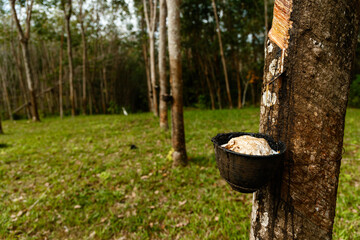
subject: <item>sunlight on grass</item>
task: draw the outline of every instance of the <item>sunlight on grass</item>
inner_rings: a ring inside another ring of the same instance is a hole
[[[81,116],[62,120],[55,118],[45,119],[40,123],[21,121],[3,123],[6,135],[0,137],[0,183],[0,239],[42,239],[46,237],[52,239],[116,239],[122,237],[126,239],[173,239],[178,237],[182,239],[248,239],[252,195],[233,192],[220,177],[215,162],[211,138],[220,132],[239,131],[258,132],[259,116],[258,109],[250,108],[241,110],[219,110],[215,111],[199,110],[185,112],[186,143],[190,162],[188,167],[173,169],[171,161],[166,157],[171,148],[170,133],[159,130],[157,119],[148,113],[125,116],[120,115],[104,116]],[[341,171],[334,235],[334,239],[355,239],[360,236],[360,182],[358,178],[360,167],[359,137],[360,133],[359,110],[348,109],[344,149],[346,149]]]

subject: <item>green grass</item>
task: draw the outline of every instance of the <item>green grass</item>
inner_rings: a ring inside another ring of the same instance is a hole
[[[0,239],[192,239],[248,239],[252,195],[236,193],[220,178],[214,158],[213,149],[210,139],[219,132],[240,131],[258,131],[259,117],[258,109],[250,108],[242,110],[190,111],[185,112],[186,143],[190,161],[187,167],[173,169],[171,160],[167,156],[171,149],[170,132],[164,132],[159,129],[157,120],[150,113],[130,115],[93,116],[59,119],[44,119],[40,124],[26,121],[2,122],[7,135],[0,136],[0,143],[8,145],[0,147]],[[355,239],[360,237],[360,182],[359,178],[360,162],[360,135],[359,110],[348,109],[345,142],[346,151],[342,165],[337,206],[337,215],[334,228],[334,239]],[[131,144],[137,145],[137,149],[130,149]]]

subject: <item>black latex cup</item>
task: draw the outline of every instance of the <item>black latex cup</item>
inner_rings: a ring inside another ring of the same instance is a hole
[[[271,137],[269,135],[257,133],[233,132],[231,133],[227,133],[219,134],[212,139],[214,146],[217,165],[221,175],[230,185],[235,190],[244,193],[251,193],[256,191],[268,183],[280,167],[283,160],[284,152],[287,150],[285,145],[282,141],[277,142]],[[250,155],[237,153],[220,146],[227,143],[232,138],[241,136],[243,135],[249,135],[258,138],[262,138],[266,139],[272,149],[281,153],[277,154],[274,154],[266,156]]]

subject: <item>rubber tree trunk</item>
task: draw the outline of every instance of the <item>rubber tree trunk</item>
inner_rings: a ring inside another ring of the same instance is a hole
[[[11,46],[12,53],[15,59],[15,62],[16,68],[18,72],[20,89],[22,93],[23,97],[23,102],[29,102],[28,93],[24,81],[23,73],[21,65],[21,55],[19,51],[17,51],[15,47],[13,42],[11,41],[10,47]],[[24,108],[24,109],[26,116],[27,114],[28,119],[31,119],[31,110],[28,104],[26,108]],[[19,48],[21,48],[20,44],[19,46],[18,44]]]
[[[157,4],[157,0],[149,0],[149,4],[150,16],[148,14],[147,6],[146,1],[148,0],[143,0],[145,18],[148,31],[149,38],[149,42],[150,64],[150,73],[152,89],[152,104],[153,104],[152,108],[154,115],[158,117],[159,115],[158,102],[157,98],[156,83],[155,60],[155,43],[154,34],[156,27],[156,20]]]
[[[237,89],[238,95],[237,104],[237,108],[240,109],[242,108],[241,91],[242,93],[241,84],[241,78],[240,73],[242,70],[242,64],[239,62],[237,54],[235,52],[234,57],[234,65],[236,77],[237,83]]]
[[[28,87],[30,97],[31,109],[32,117],[33,121],[40,121],[40,118],[38,112],[38,108],[36,96],[36,89],[34,88],[33,79],[33,74],[30,61],[30,54],[28,46],[28,41],[22,41],[21,44],[24,61],[25,71],[26,75],[26,79]]]
[[[264,49],[266,48],[267,38],[268,40],[267,36],[268,32],[268,0],[264,0],[264,25],[265,29],[264,34],[265,38],[264,36]]]
[[[62,32],[60,45],[59,60],[59,104],[60,118],[63,119],[63,63],[62,65],[63,57],[63,49],[64,35]]]
[[[12,110],[9,96],[7,83],[6,81],[4,72],[3,72],[1,68],[2,73],[1,76],[3,91],[4,102],[6,105],[8,112],[8,113],[10,120],[13,120]]]
[[[206,81],[209,91],[210,98],[211,102],[211,109],[214,110],[215,110],[215,100],[213,87],[209,77],[209,75],[206,63],[204,63],[199,54],[198,57],[199,64],[205,76]]]
[[[150,50],[149,48],[150,54],[150,72],[152,88],[153,106],[153,111],[155,116],[159,116],[158,102],[157,98],[156,83],[155,61],[155,48],[154,46],[155,42],[154,37],[154,33],[153,33],[151,34],[150,34],[149,38]]]
[[[149,110],[154,112],[153,107],[154,109],[153,102],[152,93],[152,89],[150,73],[148,58],[147,52],[147,48],[145,43],[143,43],[143,54],[145,66],[147,82],[148,94],[148,96]]]
[[[185,166],[187,163],[187,157],[185,143],[185,132],[184,128],[183,107],[183,86],[182,75],[181,54],[180,41],[181,37],[180,28],[180,0],[167,0],[168,14],[168,42],[169,48],[170,70],[171,87],[173,99],[172,106],[172,146],[174,150],[172,155],[173,159],[173,165],[176,166],[180,165]]]
[[[10,0],[12,15],[17,29],[21,47],[24,61],[26,78],[27,83],[30,97],[32,117],[33,121],[40,121],[38,112],[36,94],[36,90],[34,86],[34,77],[33,72],[31,66],[31,61],[29,49],[28,42],[30,38],[30,34],[32,9],[34,0],[27,2],[26,13],[25,31],[23,31],[22,27],[18,18],[15,6],[16,0]]]
[[[0,118],[0,134],[4,134],[2,126],[1,115]]]
[[[76,110],[75,101],[75,96],[73,78],[74,72],[73,65],[72,46],[72,42],[70,26],[70,21],[72,10],[72,1],[68,0],[68,7],[67,11],[64,7],[65,22],[65,26],[67,37],[67,51],[68,55],[69,75],[69,79],[70,97],[69,95],[71,107],[71,112],[72,116],[75,116],[75,108]]]
[[[167,102],[167,89],[168,87],[166,73],[166,10],[167,12],[166,5],[166,0],[160,0],[159,26],[159,70],[160,92],[160,104],[159,108],[160,118],[160,127],[165,130],[168,130],[169,126],[168,125],[168,116],[167,111],[168,113]]]
[[[220,52],[223,69],[225,78],[227,97],[228,95],[229,106],[231,110],[233,107],[232,101],[229,84],[227,69],[226,65],[226,61],[224,55],[223,46],[221,37],[221,33],[219,23],[216,7],[215,0],[212,0],[212,5],[215,18],[216,22],[218,39],[219,43]]]
[[[82,112],[85,116],[86,115],[87,109],[87,61],[88,63],[87,56],[87,45],[85,32],[84,25],[83,4],[83,0],[80,0],[79,9],[80,9],[79,18],[81,34],[82,46],[82,62],[83,60],[82,68],[83,72],[82,75]]]
[[[342,151],[346,108],[352,68],[357,41],[360,13],[360,6],[357,0],[342,1],[335,5],[333,1],[286,1],[275,0],[273,27],[281,25],[286,28],[272,29],[269,34],[270,42],[266,50],[264,86],[281,70],[281,60],[277,55],[285,49],[284,74],[270,85],[268,93],[263,93],[261,105],[260,132],[269,134],[285,142],[287,147],[283,169],[269,185],[254,194],[251,225],[250,239],[331,239],[335,213],[336,200]],[[288,7],[281,11],[279,5]],[[279,19],[286,19],[285,23]],[[284,39],[289,39],[287,43]]]

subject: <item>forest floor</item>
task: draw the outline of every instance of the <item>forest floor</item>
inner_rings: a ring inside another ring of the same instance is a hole
[[[158,120],[149,113],[126,115],[79,116],[75,118],[68,117],[63,120],[56,118],[48,118],[39,123],[33,123],[25,120],[13,122],[9,121],[2,122],[6,134],[0,137],[0,239],[235,239],[248,239],[250,220],[252,194],[241,194],[234,191],[220,178],[216,165],[211,138],[220,132],[239,131],[258,131],[259,113],[258,108],[249,108],[241,110],[191,110],[185,112],[186,143],[190,162],[186,168],[172,168],[172,163],[168,155],[171,149],[170,132],[161,131],[158,126]],[[334,229],[334,239],[360,239],[360,110],[348,109],[344,142],[345,152],[342,163]],[[131,145],[135,145],[137,149],[131,149]]]

